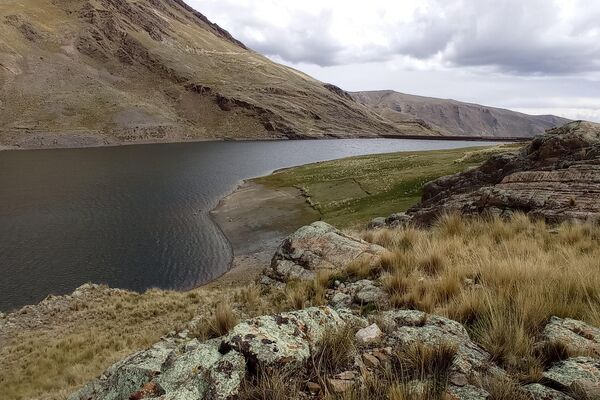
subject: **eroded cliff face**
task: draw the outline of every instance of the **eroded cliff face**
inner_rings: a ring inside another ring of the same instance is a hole
[[[554,223],[573,219],[584,220],[600,218],[600,142],[600,125],[592,123],[578,121],[550,130],[536,138],[521,151],[515,154],[503,154],[492,157],[480,167],[473,170],[441,178],[425,185],[421,203],[407,211],[415,224],[426,225],[433,223],[440,214],[446,212],[456,212],[468,215],[487,214],[505,216],[518,211]]]
[[[191,140],[202,138],[268,138],[341,137],[414,134],[429,134],[433,132],[412,121],[401,124],[392,124],[368,108],[356,102],[347,94],[297,71],[275,63],[247,48],[226,31],[180,0],[150,0],[138,1],[116,0],[7,0],[0,7],[0,144],[27,147],[70,146],[156,141]]]

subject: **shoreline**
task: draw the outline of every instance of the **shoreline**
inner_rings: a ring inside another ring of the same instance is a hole
[[[253,137],[231,138],[226,137],[222,138],[196,138],[188,140],[177,138],[170,140],[143,140],[135,142],[119,143],[98,143],[49,146],[40,146],[24,147],[16,145],[0,144],[0,152],[19,151],[29,151],[82,149],[111,148],[115,148],[127,146],[146,145],[175,144],[211,142],[259,142],[263,141],[267,142],[296,140],[300,141],[307,140],[333,140],[356,139],[394,139],[417,140],[454,141],[484,142],[488,141],[501,143],[520,142],[530,141],[534,137],[516,137],[512,138],[502,137],[470,136],[457,136],[453,135],[443,136],[409,135],[402,136],[382,134],[378,136],[364,136],[360,135],[351,137],[334,137],[330,136],[310,137],[304,137],[292,139],[281,137],[271,137],[259,138]]]
[[[272,257],[282,240],[300,227],[318,220],[321,216],[307,204],[300,190],[295,188],[288,188],[284,190],[272,189],[248,179],[243,181],[230,193],[221,199],[215,208],[209,212],[211,218],[221,231],[233,249],[233,258],[229,270],[214,280],[196,287],[209,289],[236,286],[253,282],[269,264]]]

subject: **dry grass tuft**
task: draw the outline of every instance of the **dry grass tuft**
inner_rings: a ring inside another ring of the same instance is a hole
[[[284,373],[276,371],[263,371],[259,370],[255,376],[247,376],[242,382],[239,395],[239,400],[286,400],[290,399],[290,395],[296,393],[300,393],[300,388],[296,379]]]
[[[382,271],[375,271],[374,278],[380,276],[393,307],[414,308],[447,316],[464,324],[474,339],[489,351],[497,362],[518,376],[534,377],[547,361],[532,348],[539,334],[551,316],[574,318],[600,326],[600,266],[597,261],[600,257],[600,226],[589,223],[565,223],[552,230],[542,221],[535,221],[517,212],[508,222],[498,218],[482,219],[464,219],[455,215],[444,215],[435,227],[427,230],[411,228],[379,231],[365,235],[364,238],[386,246],[389,252],[382,257]],[[409,236],[411,246],[399,245]]]
[[[325,331],[323,335],[316,345],[314,350],[311,355],[311,365],[312,377],[322,380],[328,375],[344,371],[350,365],[353,360],[353,354],[355,353],[354,336],[357,329],[350,324],[339,329]]]
[[[209,333],[210,337],[219,337],[225,335],[237,324],[238,320],[229,304],[230,303],[220,302],[216,305],[214,313],[212,317],[209,321],[209,327],[210,325]]]

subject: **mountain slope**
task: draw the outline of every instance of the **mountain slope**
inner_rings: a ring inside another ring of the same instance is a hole
[[[177,141],[204,138],[260,138],[339,137],[416,134],[426,135],[434,133],[415,121],[392,124],[336,87],[324,84],[298,71],[275,63],[248,49],[228,33],[179,0],[3,0],[0,4],[0,145],[26,147],[79,146],[152,141]]]
[[[550,115],[529,115],[513,111],[450,100],[425,97],[400,93],[392,91],[364,91],[350,94],[359,102],[370,107],[384,117],[392,121],[399,123],[417,118],[422,120],[429,126],[443,135],[509,137],[529,137],[543,133],[547,129],[562,125],[570,121],[567,119]]]

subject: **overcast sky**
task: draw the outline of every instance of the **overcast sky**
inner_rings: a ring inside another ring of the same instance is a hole
[[[333,83],[349,91],[384,89],[435,97],[449,98],[508,108],[530,113],[551,113],[577,119],[600,120],[600,0],[313,0],[291,1],[263,0],[187,0],[190,4],[251,48],[279,62],[295,67],[323,81]]]

